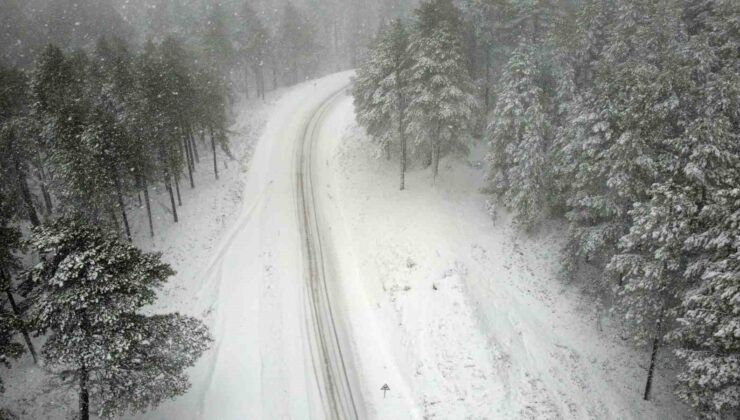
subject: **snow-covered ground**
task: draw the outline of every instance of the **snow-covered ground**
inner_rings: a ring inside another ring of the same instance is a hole
[[[561,231],[556,227],[530,238],[516,231],[503,213],[495,226],[486,214],[485,199],[478,191],[483,175],[481,166],[456,157],[444,160],[435,186],[426,170],[413,169],[408,176],[408,191],[399,192],[397,163],[373,158],[375,148],[356,126],[349,96],[335,102],[323,123],[314,157],[317,203],[335,283],[330,284],[333,310],[346,329],[348,360],[353,366],[366,417],[380,419],[435,418],[439,419],[598,418],[630,419],[679,418],[682,411],[659,378],[652,403],[641,401],[646,354],[626,348],[610,330],[597,331],[594,308],[556,279]],[[213,178],[209,152],[202,151],[194,191],[182,180],[181,223],[172,224],[163,190],[157,195],[155,208],[157,237],[149,240],[142,210],[132,215],[138,245],[147,250],[159,250],[178,272],[161,295],[156,311],[180,311],[205,319],[215,338],[214,346],[191,371],[192,389],[185,395],[135,419],[322,419],[321,397],[313,373],[307,341],[303,265],[295,195],[295,146],[308,119],[322,102],[347,84],[351,73],[341,73],[272,94],[266,103],[249,102],[238,114],[232,146],[237,161],[229,161],[218,183]],[[0,402],[24,418],[70,419],[76,409],[74,390],[49,392],[39,371],[26,358],[14,369],[2,372],[8,388]],[[386,383],[390,388],[385,397],[380,388]]]
[[[481,164],[453,156],[444,160],[435,186],[428,170],[413,169],[407,178],[407,191],[399,192],[397,160],[373,159],[376,148],[355,124],[350,98],[335,110],[333,142],[321,145],[326,164],[322,173],[326,216],[332,220],[333,242],[341,265],[346,308],[358,349],[359,370],[364,378],[366,402],[374,418],[503,419],[680,419],[686,409],[674,400],[666,381],[659,379],[651,403],[641,400],[647,354],[622,345],[615,331],[598,332],[595,309],[573,287],[565,285],[557,278],[562,229],[554,226],[530,238],[514,228],[502,210],[495,225],[487,213],[484,196],[478,192],[484,179]],[[392,355],[392,367],[378,364],[378,353]],[[416,413],[399,409],[409,397],[416,403]],[[384,400],[380,387],[386,382],[391,389]],[[473,155],[482,156],[481,145]]]

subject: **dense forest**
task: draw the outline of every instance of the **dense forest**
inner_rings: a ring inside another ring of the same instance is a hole
[[[406,166],[429,167],[434,178],[445,175],[438,170],[441,156],[463,153],[476,141],[488,142],[486,194],[491,194],[497,206],[508,210],[521,230],[534,233],[548,222],[567,226],[567,239],[562,254],[564,279],[581,284],[594,305],[613,314],[624,338],[647,348],[644,399],[649,400],[655,368],[669,358],[677,373],[675,393],[705,418],[737,418],[740,411],[740,81],[740,3],[730,0],[472,0],[468,1],[432,0],[424,2],[410,17],[387,23],[375,37],[368,57],[359,67],[353,90],[357,119],[389,159],[397,155],[400,162],[400,188],[404,190]]]

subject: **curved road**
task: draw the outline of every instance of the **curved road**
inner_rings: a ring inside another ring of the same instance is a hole
[[[357,397],[353,392],[353,388],[348,371],[348,361],[343,352],[341,339],[331,302],[331,295],[328,283],[331,279],[327,265],[329,260],[322,244],[322,225],[313,184],[315,176],[313,172],[315,144],[320,137],[321,127],[332,106],[345,95],[345,88],[333,95],[318,107],[308,122],[296,149],[295,163],[296,171],[296,193],[305,265],[306,319],[314,372],[324,408],[324,413],[329,419],[359,419]]]

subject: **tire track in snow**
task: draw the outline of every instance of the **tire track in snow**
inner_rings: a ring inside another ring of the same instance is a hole
[[[307,263],[305,287],[306,307],[307,315],[306,320],[308,330],[313,333],[309,337],[314,372],[324,407],[324,413],[329,418],[341,420],[348,419],[359,419],[358,408],[348,374],[348,367],[341,347],[330,299],[327,283],[326,266],[322,244],[321,227],[318,221],[312,171],[314,145],[317,140],[323,123],[329,111],[339,98],[343,97],[346,87],[332,95],[320,105],[309,120],[296,148],[296,186],[298,218],[300,222],[304,256]]]

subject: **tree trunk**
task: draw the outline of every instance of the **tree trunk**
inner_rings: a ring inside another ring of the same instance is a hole
[[[105,210],[108,214],[113,225],[115,231],[120,233],[120,227],[116,214],[115,209],[110,207],[111,206],[106,206],[106,210]]]
[[[485,99],[484,97],[485,111],[484,118],[487,118],[489,113],[490,107],[490,52],[486,50],[485,57],[485,84],[484,89]]]
[[[26,324],[20,311],[13,295],[10,289],[6,289],[6,294],[12,309],[17,318],[20,320],[21,332],[34,362],[34,364],[38,364],[38,360],[36,351],[34,346],[31,340]],[[6,278],[9,282],[10,278]]]
[[[153,223],[152,216],[150,200],[147,182],[146,178],[142,178],[142,184],[144,193],[145,203],[147,211],[149,225],[150,233],[150,237],[154,237]]]
[[[89,420],[90,417],[89,412],[89,373],[84,363],[80,368],[79,372],[80,378],[79,408],[79,420]]]
[[[660,314],[656,322],[656,330],[652,345],[652,348],[650,361],[644,393],[644,401],[649,401],[650,397],[655,367],[657,356],[661,342],[663,317],[663,308],[661,308]]]
[[[432,166],[433,178],[435,182],[438,175],[440,154],[440,141],[439,139],[440,135],[440,131],[439,127],[436,127],[434,133],[432,140]]]
[[[116,191],[119,209],[121,213],[125,230],[126,235],[129,242],[132,242],[132,237],[130,228],[125,207],[121,184],[118,172],[115,168],[111,168],[113,172],[114,184]]]
[[[176,205],[171,182],[169,175],[166,175],[165,185],[170,197],[172,213],[173,213],[174,222],[178,224],[178,216],[177,214]]]
[[[189,180],[191,185],[191,189],[195,188],[193,176],[193,170],[194,164],[192,156],[189,145],[189,141],[185,135],[183,135],[182,139],[185,150],[186,157],[189,177]]]
[[[407,154],[407,150],[405,132],[402,121],[403,121],[403,116],[399,113],[399,127],[400,147],[401,151],[400,152],[400,190],[404,191],[405,187],[405,178]]]
[[[187,131],[188,129],[188,135],[190,143],[191,153],[191,154],[194,158],[195,163],[199,165],[199,156],[196,141],[195,143],[195,138],[193,134],[192,126],[188,126]],[[194,164],[193,168],[193,172],[197,172],[197,168]]]
[[[48,184],[47,180],[46,173],[43,166],[41,156],[39,151],[37,149],[37,165],[39,172],[41,180],[41,188],[45,206],[47,214],[51,215],[53,212],[53,205],[51,197],[48,191]]]
[[[217,154],[215,140],[214,135],[214,131],[212,126],[209,127],[210,133],[212,150],[213,156],[213,160],[214,172],[216,180],[220,179],[219,178],[217,162]]]
[[[25,204],[29,219],[33,226],[40,226],[40,220],[36,212],[35,208],[33,204],[32,196],[25,177],[20,169],[20,164],[16,161],[16,168],[17,180],[24,204]]]
[[[177,195],[178,205],[178,206],[182,206],[182,201],[179,184],[179,178],[180,178],[179,174],[175,174],[174,179],[175,187]]]

